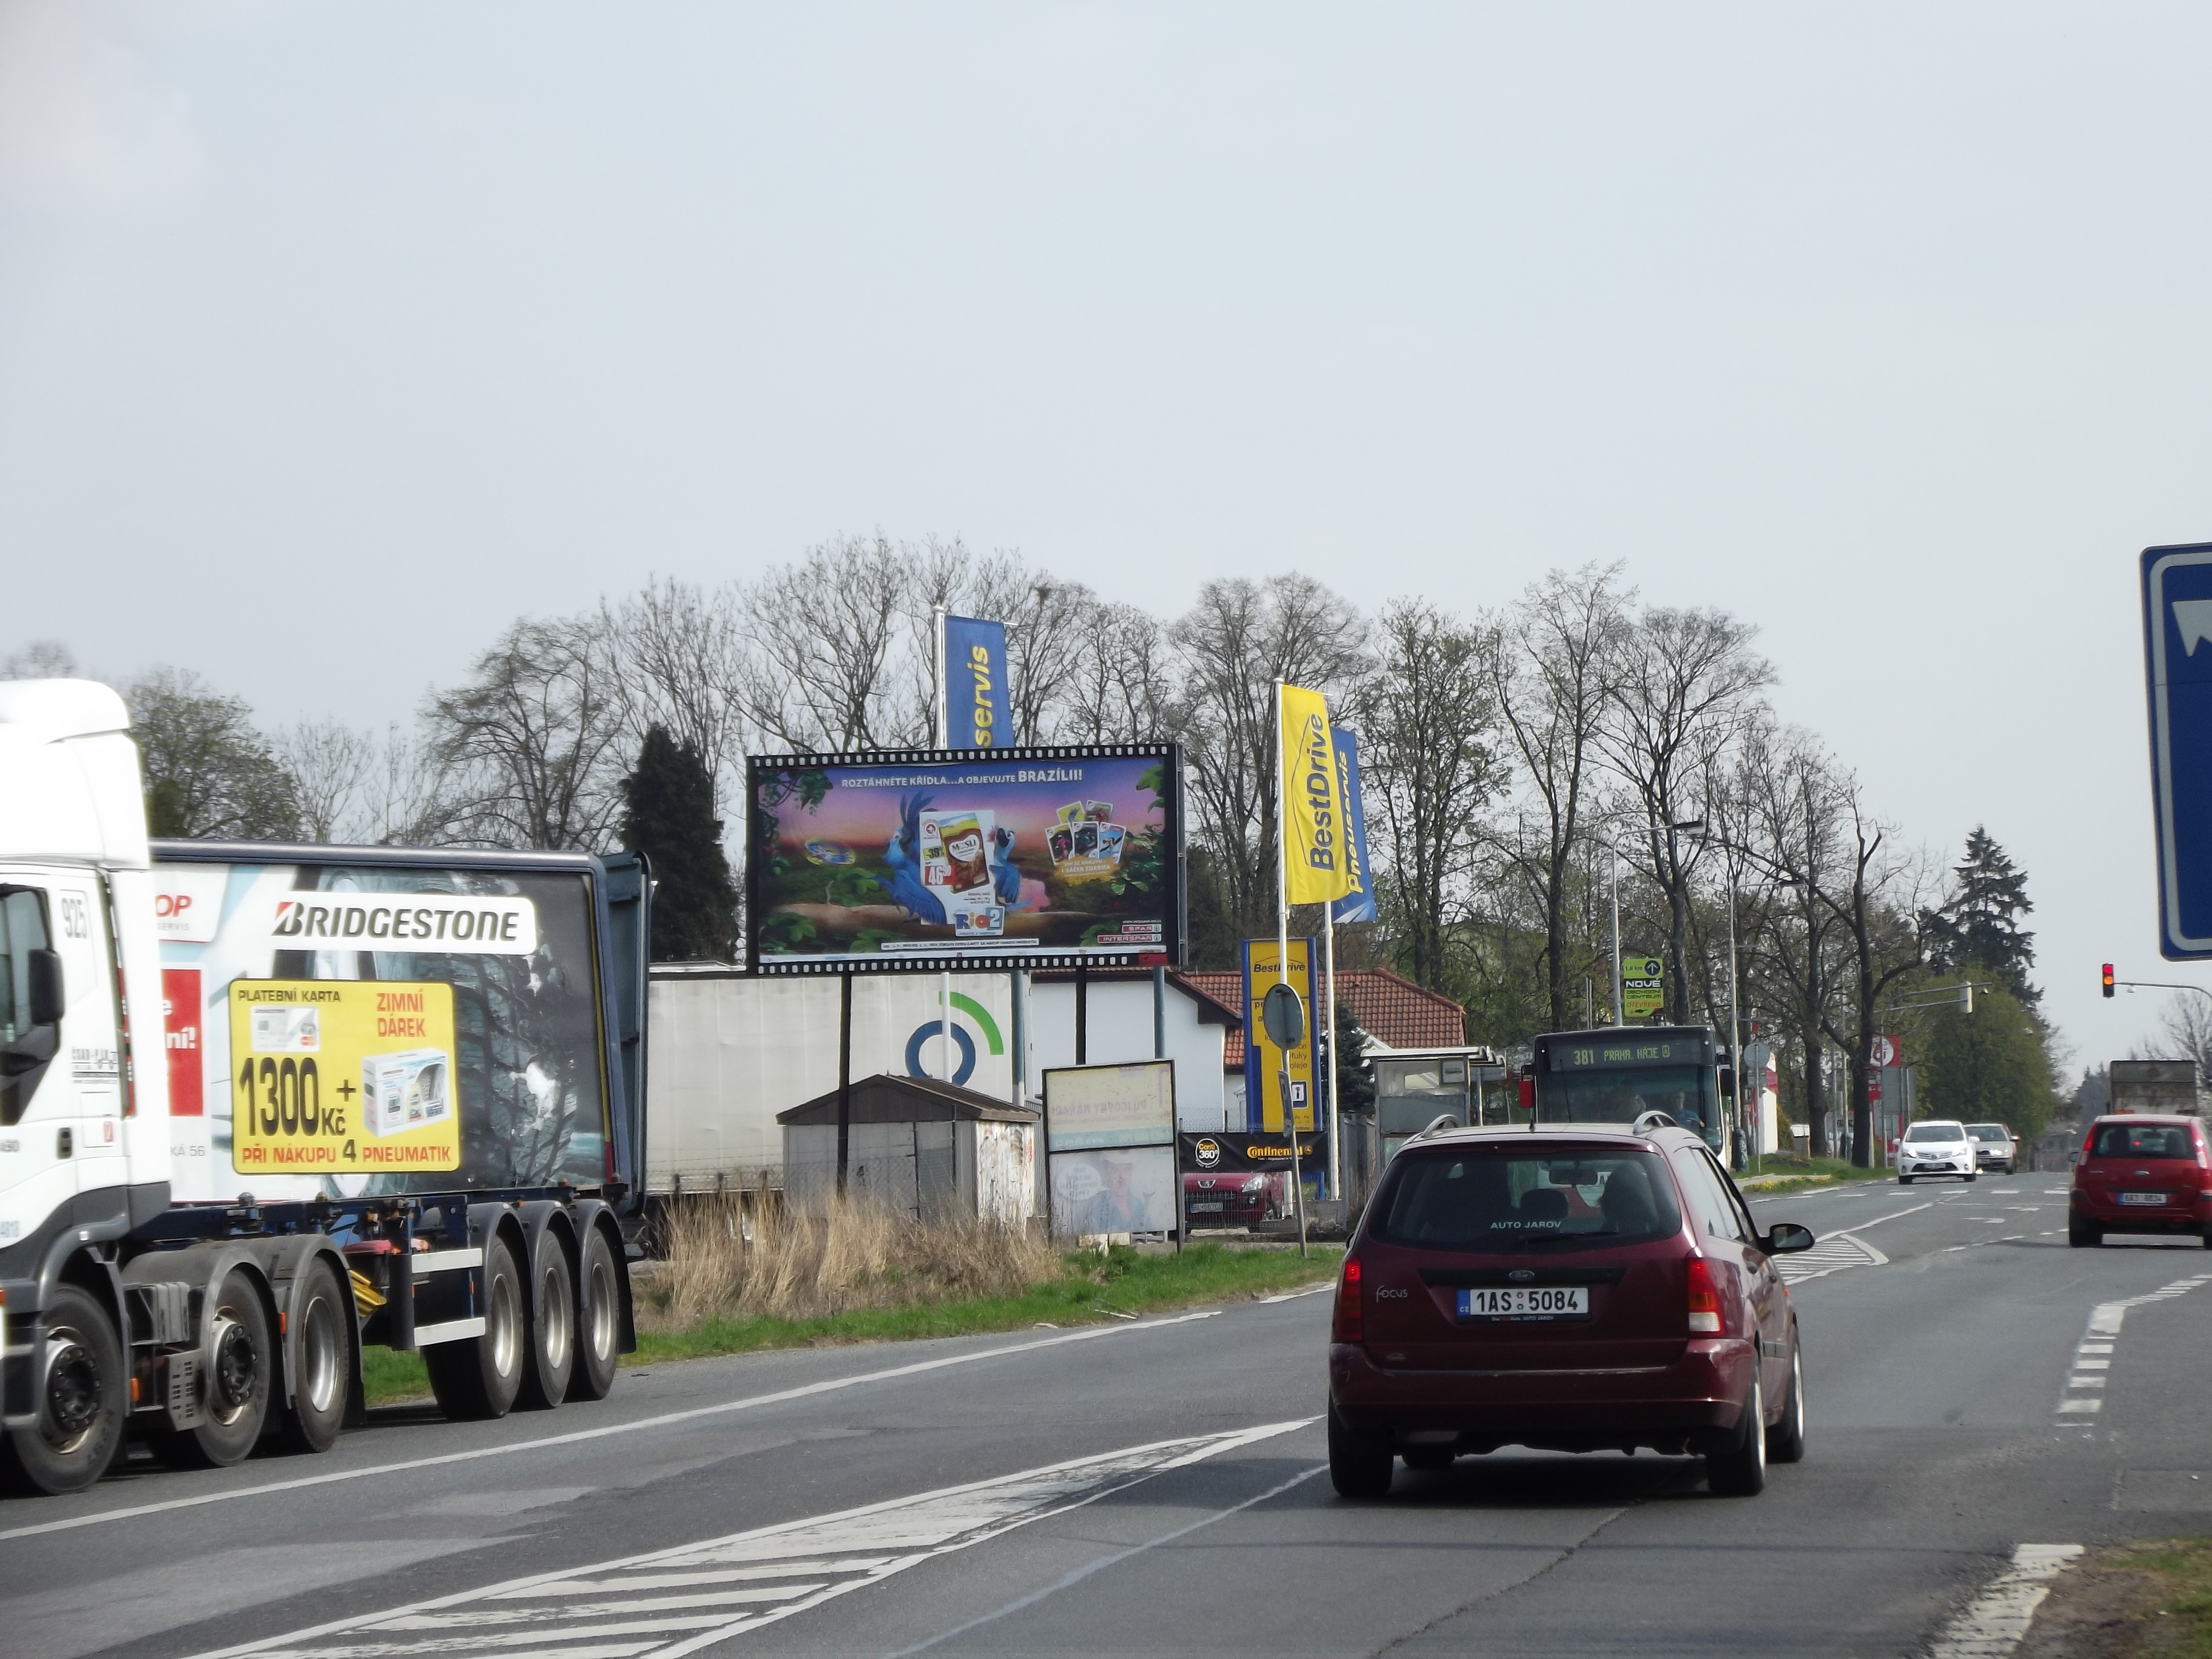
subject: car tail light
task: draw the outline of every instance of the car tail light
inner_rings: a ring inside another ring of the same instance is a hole
[[[1332,1332],[1332,1341],[1357,1342],[1363,1340],[1364,1324],[1361,1296],[1362,1266],[1356,1258],[1346,1257],[1341,1270]]]
[[[1692,1334],[1717,1334],[1723,1331],[1722,1304],[1716,1276],[1708,1260],[1701,1256],[1692,1256],[1687,1262],[1687,1324]]]
[[[2192,1127],[2191,1131],[2197,1162],[2201,1169],[2212,1170],[2212,1149],[2208,1149],[2208,1145],[2201,1129]]]

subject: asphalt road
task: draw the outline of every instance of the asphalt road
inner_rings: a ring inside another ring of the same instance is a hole
[[[2000,1646],[1931,1646],[1999,1593],[2021,1545],[2093,1544],[2212,1523],[2212,1410],[2197,1376],[2212,1316],[2212,1252],[2161,1241],[2066,1249],[2063,1176],[2033,1175],[1965,1186],[1873,1187],[1760,1202],[1762,1218],[1804,1220],[1825,1243],[1794,1265],[1808,1370],[1808,1455],[1752,1500],[1709,1497],[1695,1460],[1501,1452],[1430,1474],[1401,1470],[1387,1501],[1346,1504],[1328,1488],[1321,1425],[1328,1297],[1317,1295],[1100,1329],[749,1357],[626,1372],[610,1401],[471,1426],[392,1411],[321,1458],[265,1456],[231,1470],[185,1474],[135,1468],[80,1499],[0,1503],[0,1652],[14,1656],[469,1654],[617,1659],[680,1654],[1044,1654],[1983,1655]]]

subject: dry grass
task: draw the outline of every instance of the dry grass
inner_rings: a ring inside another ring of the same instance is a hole
[[[1047,1242],[1029,1233],[965,1218],[918,1221],[866,1203],[836,1200],[826,1218],[794,1217],[764,1185],[759,1190],[686,1197],[670,1203],[662,1230],[666,1261],[638,1282],[640,1324],[645,1329],[673,1330],[734,1315],[802,1320],[933,1303],[1014,1296],[1062,1271],[1059,1255]]]

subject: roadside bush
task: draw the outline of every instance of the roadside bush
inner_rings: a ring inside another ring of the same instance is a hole
[[[758,1188],[672,1200],[660,1228],[666,1261],[639,1280],[639,1318],[647,1329],[680,1329],[720,1316],[765,1316],[796,1320],[945,1301],[1012,1296],[1061,1273],[1060,1257],[1048,1242],[1026,1231],[960,1216],[920,1221],[861,1200],[834,1200],[825,1217],[793,1216],[763,1182]]]

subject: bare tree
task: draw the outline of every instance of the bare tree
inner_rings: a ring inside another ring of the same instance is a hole
[[[436,753],[456,781],[452,829],[462,839],[496,846],[592,851],[604,849],[620,811],[622,686],[594,616],[544,621],[520,620],[477,660],[470,684],[433,697],[423,714]]]
[[[79,677],[80,670],[73,653],[64,642],[53,640],[36,640],[0,660],[0,680],[41,679]]]
[[[1081,611],[1075,659],[1066,681],[1066,702],[1054,738],[1069,742],[1140,741],[1176,734],[1181,729],[1173,650],[1164,625],[1139,607],[1121,604],[1092,604]]]
[[[336,720],[318,722],[301,721],[278,735],[273,744],[275,755],[289,776],[298,805],[301,836],[307,841],[322,844],[339,841],[356,820],[364,790],[374,778],[375,740]]]
[[[1350,604],[1310,577],[1286,574],[1260,582],[1242,579],[1212,580],[1202,586],[1196,605],[1169,630],[1179,662],[1183,730],[1191,744],[1186,759],[1196,774],[1191,790],[1200,838],[1214,856],[1227,915],[1245,938],[1273,931],[1275,915],[1277,841],[1274,797],[1278,750],[1273,685],[1278,678],[1328,693],[1340,693],[1364,668],[1362,620]]]
[[[1824,1099],[1824,1046],[1840,975],[1833,912],[1817,897],[1822,887],[1834,885],[1842,857],[1835,837],[1835,777],[1826,757],[1809,736],[1761,720],[1752,723],[1730,771],[1748,866],[1755,874],[1753,898],[1744,920],[1752,977],[1761,985],[1761,1001],[1780,1010],[1787,1029],[1796,1040],[1813,1155],[1826,1157],[1829,1149]]]
[[[1400,599],[1385,606],[1376,628],[1376,661],[1349,703],[1360,734],[1363,781],[1371,842],[1379,838],[1383,855],[1374,858],[1376,879],[1413,978],[1436,989],[1447,984],[1446,951],[1465,904],[1475,850],[1483,840],[1481,813],[1500,785],[1502,769],[1491,744],[1498,717],[1491,680],[1482,667],[1497,652],[1487,629],[1462,622],[1423,599]]]
[[[1620,564],[1549,573],[1490,628],[1482,667],[1488,690],[1525,783],[1524,800],[1496,842],[1513,877],[1527,889],[1540,917],[1545,943],[1541,962],[1551,1030],[1572,1026],[1570,948],[1571,912],[1598,728],[1615,690],[1630,592],[1621,589]]]
[[[902,697],[896,657],[911,614],[909,575],[902,550],[880,537],[847,538],[817,545],[795,564],[770,571],[739,596],[740,631],[745,654],[741,682],[742,714],[765,740],[788,750],[844,751],[908,746],[918,740],[915,712]]]
[[[744,651],[738,594],[727,587],[710,592],[674,578],[654,576],[635,592],[614,604],[602,600],[599,623],[612,647],[611,658],[623,695],[625,747],[634,756],[647,731],[656,724],[701,756],[716,785],[718,810],[723,781],[742,758]]]
[[[1640,862],[1667,898],[1669,1007],[1676,1018],[1686,1018],[1690,1001],[1686,965],[1692,872],[1707,843],[1695,835],[1686,838],[1675,827],[1703,819],[1703,787],[1773,676],[1771,667],[1750,647],[1754,629],[1715,610],[1660,608],[1645,611],[1630,631],[1612,695],[1610,714],[1599,728],[1597,741],[1627,793],[1614,816],[1624,821],[1621,848]]]

